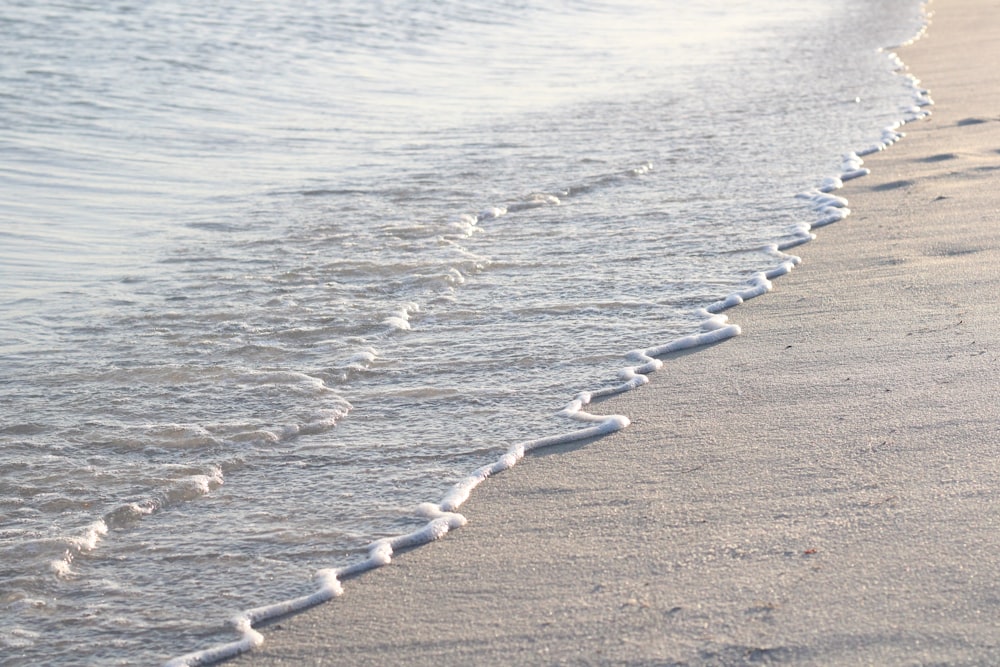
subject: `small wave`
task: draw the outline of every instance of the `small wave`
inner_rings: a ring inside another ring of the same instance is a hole
[[[478,222],[496,219],[511,213],[521,212],[547,206],[560,206],[564,198],[592,192],[600,187],[613,185],[626,179],[646,175],[653,170],[652,162],[647,161],[621,172],[598,175],[584,182],[565,187],[556,194],[545,192],[533,192],[523,199],[512,202],[504,206],[494,206],[483,209],[476,215],[462,214],[456,222],[452,223],[453,227],[460,230],[468,236],[472,234]]]
[[[244,378],[249,380],[253,383],[260,384],[275,385],[292,384],[313,389],[318,393],[333,391],[322,379],[297,371],[277,370],[279,371],[253,371],[245,373]]]
[[[108,527],[103,519],[98,519],[90,524],[81,535],[66,538],[67,547],[62,557],[51,562],[50,566],[57,576],[67,578],[73,574],[71,564],[78,555],[94,550],[103,537],[108,534]]]
[[[477,216],[479,220],[484,220],[495,219],[506,215],[508,211],[506,207],[489,207],[489,208],[481,210]]]
[[[272,434],[277,441],[283,441],[297,436],[323,433],[331,429],[342,419],[346,412],[338,410],[332,410],[324,413],[318,413],[315,418],[303,423],[297,424],[289,424],[272,431],[265,431]]]
[[[562,202],[559,198],[553,195],[544,193],[533,193],[522,201],[509,204],[506,208],[508,212],[516,212],[546,206],[557,206]]]
[[[652,163],[648,161],[638,166],[628,170],[626,173],[629,176],[639,176],[647,174],[652,171],[653,167]]]
[[[0,646],[4,646],[12,649],[21,649],[30,647],[35,645],[43,636],[41,632],[34,631],[19,627],[15,627],[0,635]],[[14,604],[15,608],[24,608],[25,606],[44,607],[45,605],[44,601],[28,599],[23,599]]]
[[[415,303],[411,302],[406,304],[399,310],[383,320],[383,323],[397,330],[406,331],[411,329],[410,319],[411,315],[419,312],[419,305]]]
[[[204,427],[198,424],[172,424],[157,424],[149,426],[144,429],[144,440],[154,446],[185,449],[195,449],[219,445],[221,441]]]
[[[366,368],[377,358],[378,354],[376,348],[369,347],[364,350],[350,356],[345,362],[348,367]]]
[[[465,236],[471,236],[480,229],[477,225],[479,220],[478,216],[470,214],[463,214],[458,217],[458,219],[452,222],[450,226]]]
[[[351,355],[337,364],[337,366],[341,371],[338,379],[342,382],[346,382],[352,373],[367,372],[378,357],[378,351],[373,347],[370,346],[362,350]]]
[[[225,483],[221,468],[215,467],[207,473],[191,475],[175,481],[159,494],[144,500],[127,503],[112,510],[99,519],[95,520],[79,535],[64,538],[66,549],[61,557],[50,562],[51,569],[58,577],[68,578],[76,574],[72,569],[72,564],[79,555],[94,551],[111,530],[128,528],[148,516],[166,507],[199,498],[210,493]]]
[[[466,282],[465,276],[457,269],[451,266],[445,276],[445,281],[450,285],[460,285]]]

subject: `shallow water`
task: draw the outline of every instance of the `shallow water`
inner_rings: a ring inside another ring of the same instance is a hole
[[[242,609],[310,591],[315,570],[355,562],[370,541],[421,527],[416,504],[439,500],[451,485],[518,442],[578,428],[558,412],[577,392],[614,384],[626,352],[697,332],[703,308],[779,262],[764,246],[793,239],[822,216],[796,195],[840,172],[842,154],[874,145],[914,101],[913,85],[878,48],[904,42],[923,25],[918,1],[606,2],[454,3],[278,2],[266,7],[178,0],[91,8],[75,2],[13,3],[0,12],[0,406],[0,654],[5,664],[117,664],[154,662],[233,637],[226,620]]]

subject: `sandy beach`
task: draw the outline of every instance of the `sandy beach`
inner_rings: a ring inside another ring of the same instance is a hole
[[[1000,194],[1000,3],[996,0],[934,0],[928,35],[897,52],[936,100],[931,118],[905,126],[906,139],[865,161],[873,174],[850,182],[838,194],[849,199],[852,216],[817,231],[817,240],[793,250],[804,262],[767,294],[727,312],[743,335],[666,359],[648,386],[593,406],[598,413],[629,415],[631,427],[596,441],[541,450],[478,487],[461,509],[469,524],[434,543],[396,556],[392,564],[345,582],[342,597],[263,627],[265,644],[227,665],[500,665],[527,664],[729,665],[754,664],[1000,665]]]

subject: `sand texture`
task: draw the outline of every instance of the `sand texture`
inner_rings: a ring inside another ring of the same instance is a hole
[[[470,523],[435,543],[397,556],[392,564],[344,583],[343,597],[264,627],[265,644],[229,665],[504,665],[527,664],[727,665],[760,664],[1000,664],[1000,93],[1000,3],[995,0],[935,0],[928,36],[898,52],[936,100],[932,118],[907,125],[905,140],[866,161],[873,173],[837,192],[849,199],[852,217],[818,231],[818,240],[794,250],[804,262],[766,295],[727,312],[744,335],[667,359],[648,386],[597,405],[595,412],[628,414],[633,426],[601,440],[541,451],[480,486],[461,510]]]

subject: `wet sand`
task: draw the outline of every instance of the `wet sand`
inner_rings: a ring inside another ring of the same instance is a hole
[[[470,523],[427,546],[395,556],[392,564],[345,582],[342,597],[262,628],[265,644],[227,665],[774,664],[1000,664],[1000,181],[1000,3],[995,0],[935,0],[929,35],[898,53],[936,100],[932,118],[908,124],[904,141],[865,161],[873,173],[836,193],[849,199],[853,216],[817,231],[818,239],[794,250],[804,261],[770,293],[727,312],[744,335],[669,358],[647,386],[595,406],[594,412],[628,414],[633,426],[600,440],[539,451],[480,486],[460,509]]]

